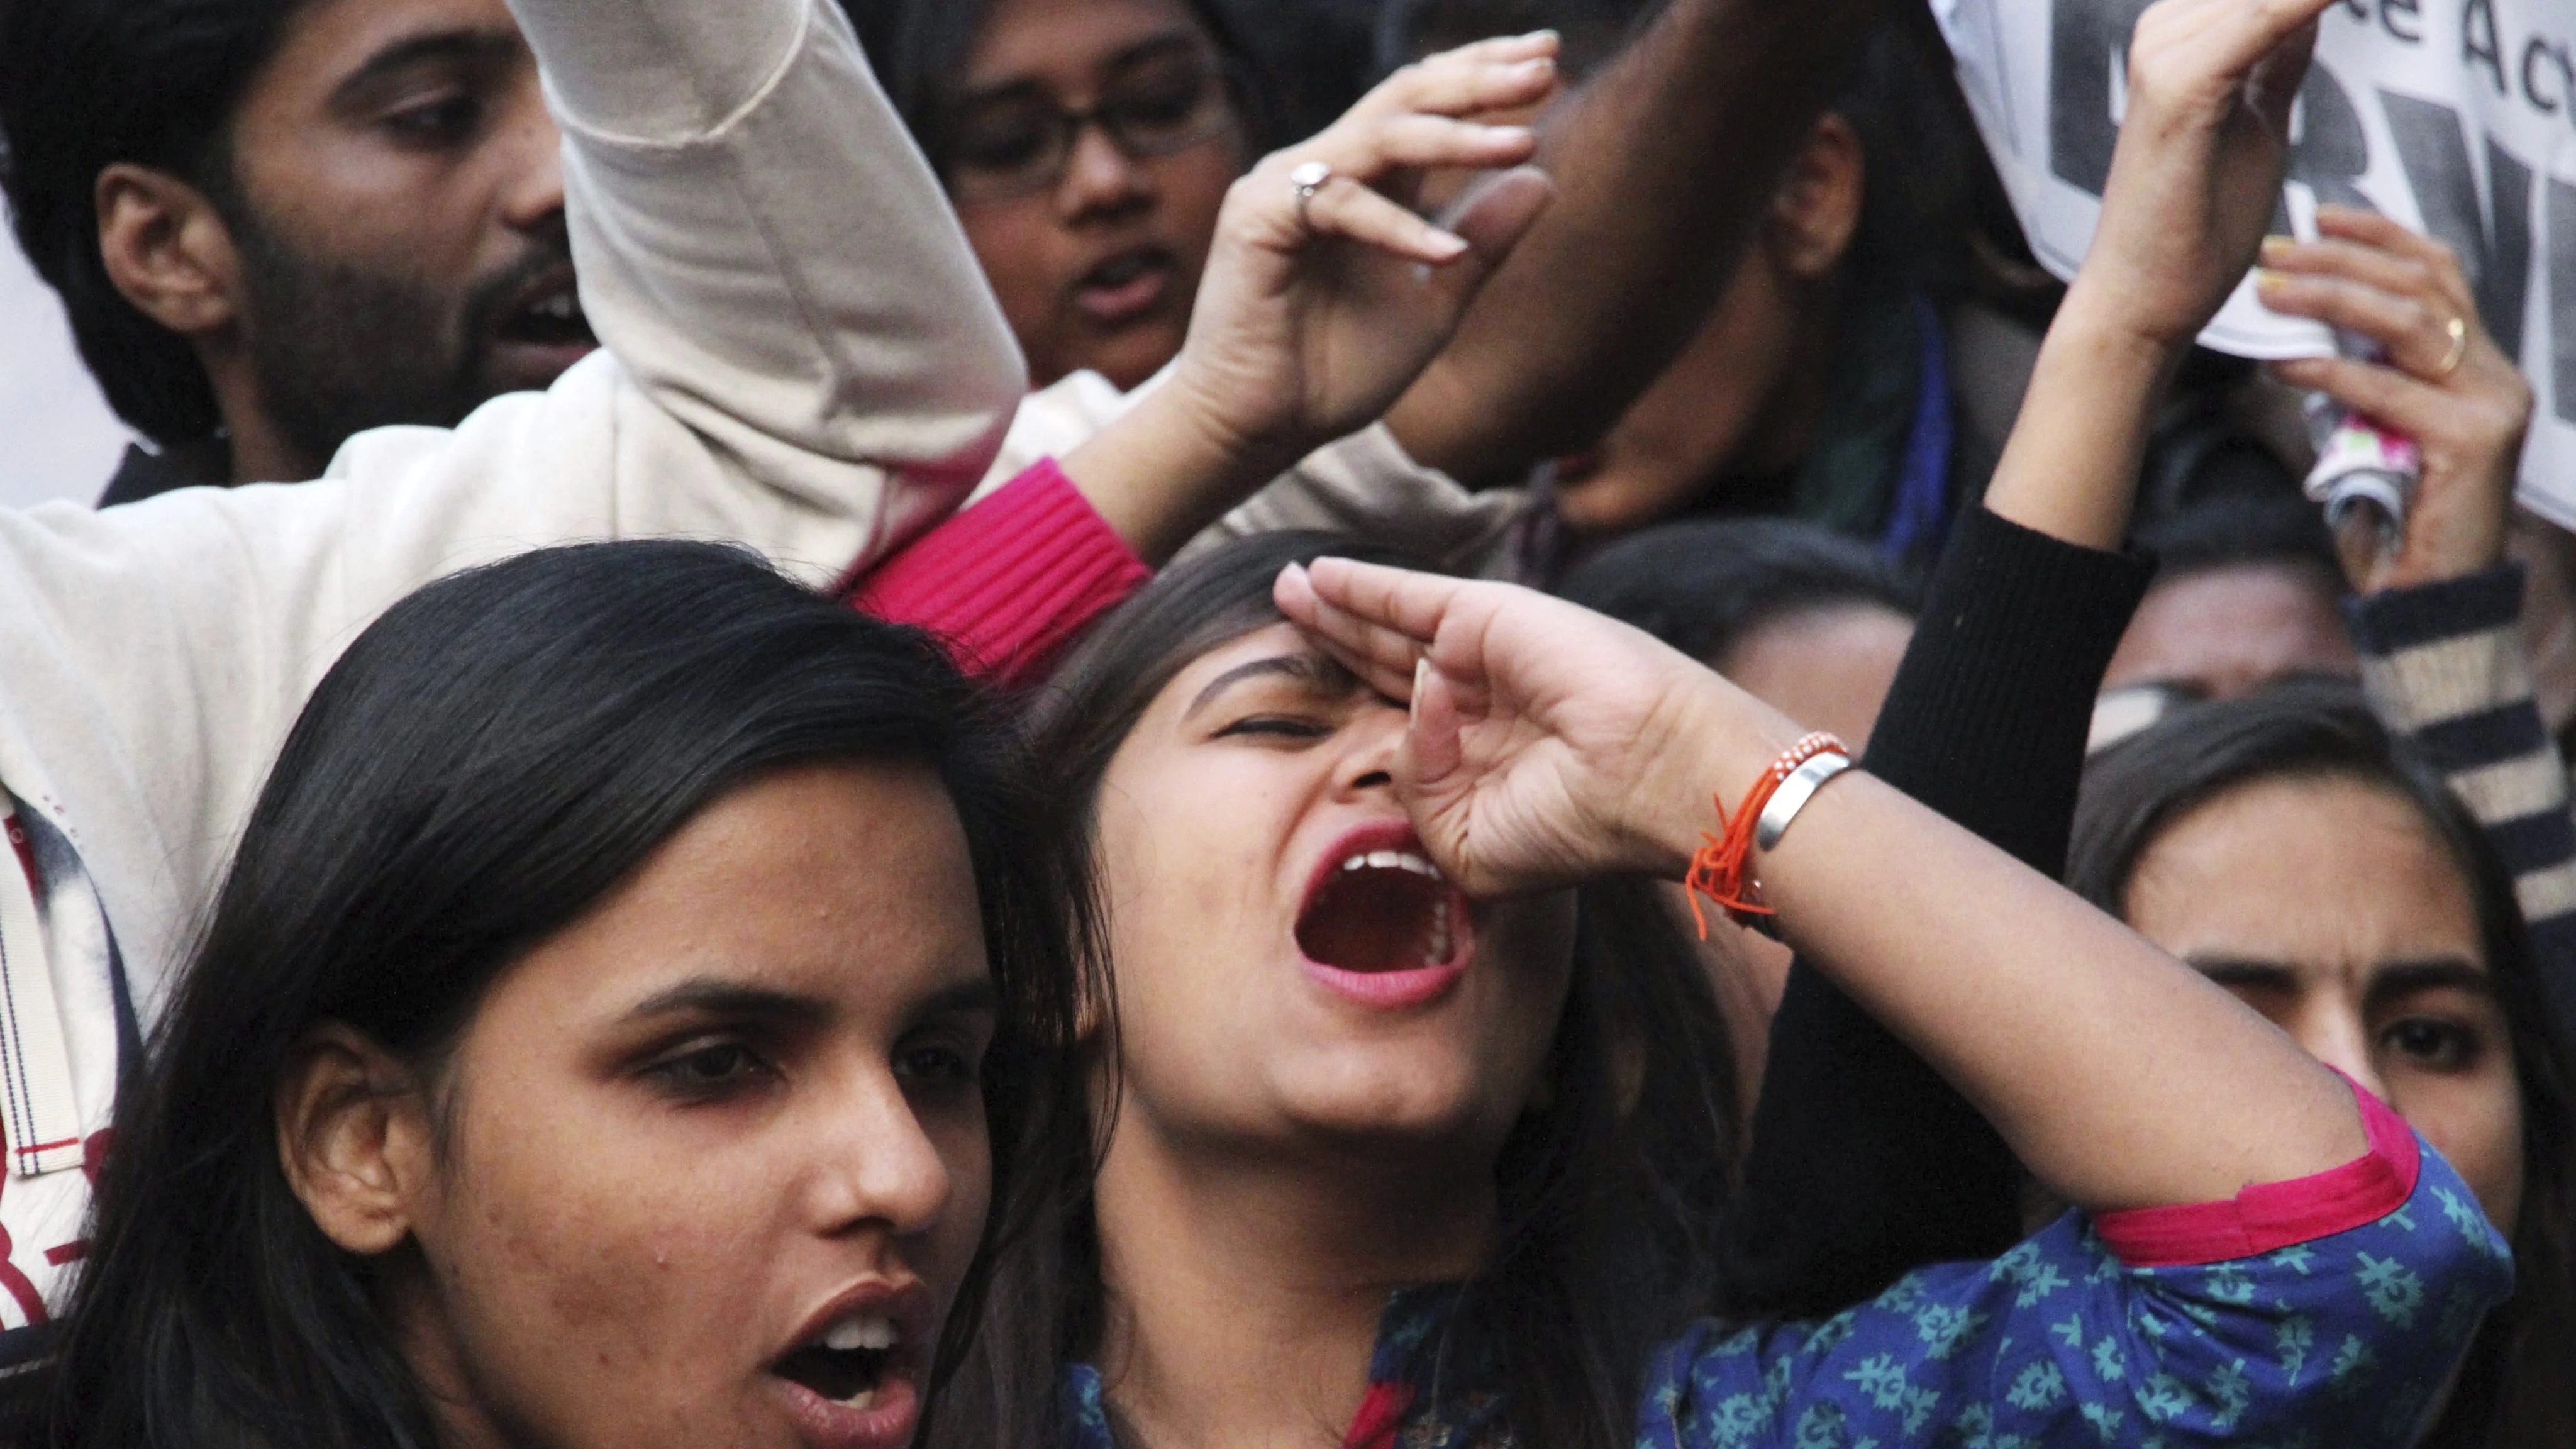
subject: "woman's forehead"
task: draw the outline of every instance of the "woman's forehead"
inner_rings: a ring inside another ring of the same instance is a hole
[[[2470,882],[2412,801],[2380,783],[2350,778],[2288,776],[2251,781],[2213,797],[2160,831],[2143,854],[2129,896],[2129,917],[2150,937],[2205,966],[2213,961],[2264,964],[2304,977],[2336,977],[2354,991],[2383,990],[2382,977],[2434,963],[2460,964],[2485,973],[2483,942]]]
[[[1085,84],[1099,80],[1100,74],[1142,54],[1175,45],[1205,45],[1209,39],[1188,5],[1178,0],[996,0],[980,26],[965,68],[964,87],[970,93],[1027,82]]]

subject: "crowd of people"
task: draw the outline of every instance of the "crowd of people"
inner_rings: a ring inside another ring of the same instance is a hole
[[[2138,18],[2101,222],[2071,284],[2035,265],[1921,0],[253,0],[0,0],[0,190],[103,393],[139,437],[98,500],[0,514],[0,1134],[0,1444],[89,1446],[1283,1446],[2540,1446],[2576,1444],[2576,831],[2563,733],[2576,709],[2576,547],[2514,509],[2531,396],[2451,252],[2369,211],[2321,206],[2312,240],[2271,236],[2321,0],[2159,0]],[[2422,478],[2397,528],[2332,530],[2301,491],[2300,397],[2316,394],[2415,440]],[[2262,303],[2370,345],[2259,368],[2194,346],[2249,269]]]

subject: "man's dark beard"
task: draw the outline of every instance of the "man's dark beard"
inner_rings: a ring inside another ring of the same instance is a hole
[[[486,374],[496,324],[542,274],[569,263],[568,244],[560,233],[532,237],[522,257],[471,283],[460,303],[415,277],[364,269],[336,259],[305,255],[267,226],[253,205],[228,207],[226,220],[242,261],[251,314],[243,335],[263,407],[277,433],[318,471],[350,435],[370,428],[396,424],[452,426],[498,390]]]

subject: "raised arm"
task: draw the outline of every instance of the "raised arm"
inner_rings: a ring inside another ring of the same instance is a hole
[[[2097,255],[2046,339],[2016,430],[1978,511],[1963,521],[1935,576],[1917,632],[1871,737],[1871,772],[2053,879],[2063,871],[2092,706],[2105,667],[2149,580],[2150,564],[2122,553],[2156,395],[2189,338],[2244,267],[2279,173],[2278,120],[2187,74],[2210,17],[2167,9],[2142,29],[2132,56],[2134,130],[2122,138],[2125,168],[2102,220]],[[1743,1180],[1722,1235],[1730,1309],[1819,1316],[1873,1295],[1904,1272],[1928,1263],[1997,1253],[2020,1235],[2019,1166],[1987,1119],[1811,962],[1794,964],[1775,1019]]]
[[[2103,219],[2101,257],[2049,335],[2018,428],[1977,515],[1965,520],[1937,575],[1919,630],[1871,740],[1871,771],[2053,878],[2062,871],[2092,702],[2108,657],[2148,580],[2145,563],[2121,555],[2154,395],[2183,342],[2250,258],[2249,220],[2279,159],[2274,121],[2174,72],[2206,34],[2199,17],[2166,12],[2141,30],[2126,173]],[[1872,1295],[1905,1270],[1939,1260],[1990,1255],[2019,1236],[2018,1169],[1998,1134],[1972,1106],[1812,965],[1794,967],[1777,1017],[1744,1180],[1725,1232],[1731,1306],[1744,1311],[1822,1314]]]
[[[1892,1443],[1921,1441],[1935,1408],[1952,1432],[2043,1443],[2267,1442],[2308,1431],[2340,1445],[2407,1445],[2467,1348],[2481,1313],[2510,1292],[2509,1254],[2459,1178],[2397,1118],[2223,990],[2072,895],[1867,774],[1847,772],[1765,819],[1753,865],[1774,925],[1985,1111],[2018,1155],[2081,1210],[1996,1258],[1933,1267],[1843,1318],[1686,1337],[1649,1371],[1640,1441],[1700,1445],[1749,1426],[1786,1434],[1791,1424]],[[1408,700],[1411,719],[1390,771],[1433,861],[1472,896],[1500,897],[1623,872],[1682,878],[1715,814],[1699,800],[1744,801],[1795,737],[1796,725],[1644,633],[1522,588],[1328,560],[1284,571],[1273,593],[1285,612],[1376,691]],[[2372,1393],[2361,1397],[2310,1354],[2331,1341],[2347,1364],[2368,1357]],[[2436,1294],[2459,1302],[2458,1314],[2423,1312]]]
[[[2022,1236],[2021,1171],[2008,1146],[1971,1104],[1810,961],[1794,959],[1770,1034],[1740,1185],[1726,1205],[1720,1233],[1722,1307],[1740,1316],[1824,1317],[1875,1296],[1906,1272],[1932,1263],[1993,1256]],[[1927,591],[1914,635],[1872,732],[1865,763],[1873,774],[2052,879],[2062,876],[2094,702],[2104,670],[2153,573],[2142,557],[2075,545],[1980,508],[1961,516]]]
[[[15,694],[58,702],[32,725],[38,764],[11,763],[13,787],[62,781],[50,805],[79,827],[83,851],[135,853],[101,875],[163,885],[107,902],[132,957],[163,955],[201,904],[282,734],[318,675],[373,614],[431,577],[527,547],[587,538],[677,533],[740,540],[821,584],[952,509],[990,458],[1024,383],[1015,351],[931,174],[877,89],[838,9],[827,0],[517,0],[564,125],[567,206],[588,315],[608,346],[545,391],[496,398],[454,430],[391,428],[357,436],[315,484],[182,492],[104,513],[52,508],[0,517],[1,650]]]
[[[2093,258],[2053,329],[2022,418],[1997,478],[1998,509],[2070,543],[2107,545],[2121,533],[2153,398],[2164,374],[2250,260],[2278,182],[2288,99],[2296,88],[2316,3],[2247,7],[2224,0],[2170,0],[2143,19],[2132,52],[2130,113]],[[1903,1036],[1906,1028],[1855,982],[1838,983]],[[1912,1043],[1975,1098],[1978,1090],[1919,1037]],[[1837,943],[1803,940],[1819,960],[1834,961]],[[2012,1137],[2010,1117],[1982,1098],[1988,1115]]]
[[[2367,1143],[2350,1089],[2235,998],[2064,890],[1885,784],[1859,774],[1821,789],[1776,846],[1757,857],[1760,891],[1787,937],[1980,1107],[2027,1165],[2081,1207],[2105,1211],[2232,1199],[2245,1186],[2308,1177],[2364,1155]],[[1800,734],[1795,724],[1645,634],[1526,590],[1328,560],[1281,579],[1282,608],[1382,691],[1411,701],[1413,721],[1395,776],[1435,861],[1470,894],[1499,896],[1622,871],[1682,879],[1721,799],[1731,807]]]
[[[876,552],[956,505],[985,463],[1026,382],[1016,349],[937,183],[874,81],[840,8],[826,0],[588,0],[512,0],[543,71],[564,136],[567,213],[587,311],[606,346],[658,404],[759,478],[840,512],[856,480],[821,462],[920,481],[861,542]],[[661,487],[648,468],[635,476],[636,493]]]
[[[2339,542],[2357,596],[2346,604],[2370,699],[2378,714],[2421,747],[2480,821],[2514,877],[2557,1031],[2576,1044],[2576,816],[2571,816],[2567,770],[2536,706],[2521,620],[2523,571],[2504,556],[2517,472],[2533,405],[2532,388],[2487,332],[2455,253],[2381,216],[2343,207],[2320,207],[2316,242],[2267,242],[2261,291],[2268,306],[2342,327],[2378,344],[2379,359],[2302,359],[2273,365],[2284,381],[2317,389],[2415,439],[2424,471],[2404,528],[2391,547],[2371,528],[2352,529]]]
[[[1555,36],[1543,33],[1478,43],[1433,57],[1383,82],[1323,134],[1265,159],[1229,191],[1183,350],[1166,375],[1130,402],[1083,374],[1028,402],[1015,428],[1012,449],[1023,451],[1061,405],[1092,395],[1104,415],[1069,418],[1073,441],[1060,460],[1024,455],[1012,479],[853,584],[852,599],[862,609],[932,628],[977,673],[1011,684],[1035,678],[1064,643],[1232,505],[1307,451],[1376,417],[1452,333],[1462,313],[1553,193],[1536,171],[1513,171],[1444,230],[1401,204],[1425,167],[1510,165],[1527,159],[1537,143],[1527,128],[1478,124],[1464,116],[1539,101],[1555,88]]]
[[[1559,199],[1479,297],[1456,336],[1388,414],[1388,425],[1413,459],[1471,482],[1517,474],[1540,459],[1589,445],[1678,354],[1741,261],[1781,175],[1872,25],[1884,22],[1878,0],[1670,0],[1649,25],[1544,127],[1539,159],[1559,187]]]

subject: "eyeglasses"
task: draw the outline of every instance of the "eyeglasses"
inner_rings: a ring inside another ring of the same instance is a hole
[[[1132,161],[1173,155],[1229,134],[1237,125],[1234,104],[1219,66],[1194,48],[1175,52],[1138,57],[1113,71],[1093,106],[1079,110],[1065,108],[1033,82],[984,96],[958,109],[944,125],[941,150],[952,198],[961,203],[1011,200],[1052,190],[1064,178],[1083,129],[1096,124],[1112,145]]]

